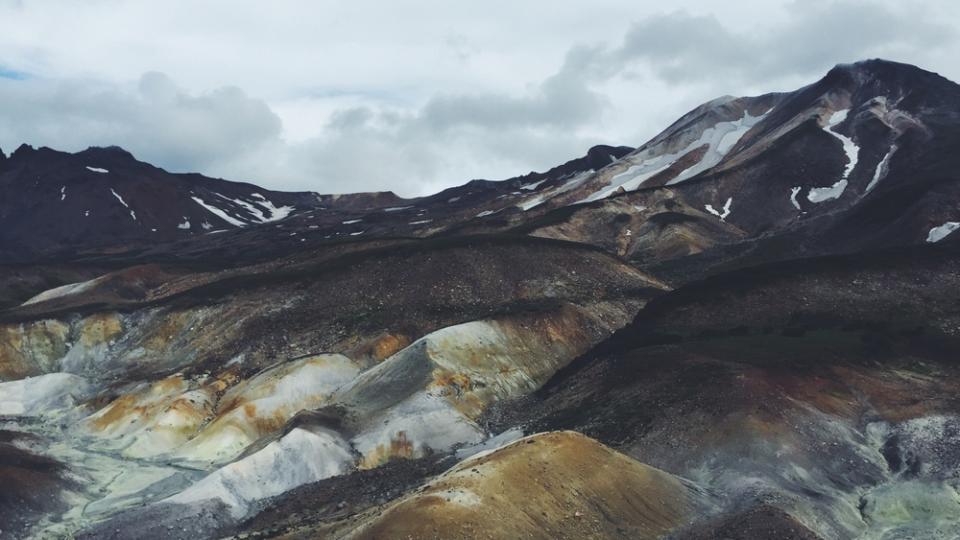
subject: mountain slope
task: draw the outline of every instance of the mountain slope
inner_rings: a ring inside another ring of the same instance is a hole
[[[691,111],[640,148],[600,146],[554,169],[500,181],[475,180],[427,197],[403,199],[390,192],[332,195],[278,193],[197,175],[170,175],[111,147],[72,154],[24,148],[0,162],[0,217],[15,225],[0,234],[0,251],[17,259],[0,266],[0,472],[12,488],[0,501],[0,536],[106,538],[512,537],[853,538],[953,537],[960,532],[960,440],[958,275],[960,86],[912,66],[877,60],[836,67],[819,81],[793,92],[713,100]]]
[[[836,67],[818,82],[794,92],[747,98],[723,98],[701,105],[634,152],[581,180],[578,188],[551,199],[531,211],[507,216],[499,228],[545,237],[573,239],[602,246],[670,279],[688,280],[716,270],[780,260],[885,247],[914,245],[947,239],[959,221],[960,158],[950,150],[960,143],[957,108],[960,104],[960,85],[913,66],[878,60]]]
[[[154,243],[213,231],[276,221],[296,210],[312,207],[316,203],[312,195],[273,192],[251,185],[193,175],[172,174],[136,160],[128,153],[118,148],[93,148],[74,154],[22,146],[0,165],[0,253],[6,253],[5,258],[17,258],[54,251],[77,252],[86,248],[129,243]]]

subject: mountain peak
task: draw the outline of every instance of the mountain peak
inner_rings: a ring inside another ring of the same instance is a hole
[[[135,159],[134,155],[120,146],[112,145],[107,146],[91,146],[84,150],[76,154],[81,155],[102,155],[114,157],[123,157],[131,159]]]
[[[835,84],[848,85],[855,87],[873,86],[878,88],[883,87],[901,90],[927,90],[939,88],[956,87],[955,83],[934,72],[928,71],[911,64],[882,59],[874,58],[846,64],[838,64],[828,72],[822,81]]]
[[[10,156],[10,158],[13,159],[21,158],[25,156],[33,154],[36,150],[34,147],[26,143],[22,143]]]

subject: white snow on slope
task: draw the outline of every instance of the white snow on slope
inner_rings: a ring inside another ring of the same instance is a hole
[[[86,169],[92,172],[94,172],[103,174],[110,173],[107,169],[95,167],[87,166],[86,165]]]
[[[384,209],[383,211],[386,212],[396,212],[405,210],[413,208],[414,206],[410,205],[412,206],[393,207],[389,207]]]
[[[362,221],[362,219],[354,219],[352,220],[347,220],[342,222],[342,224],[347,225],[354,224],[358,223]]]
[[[839,111],[832,114],[828,122],[827,132],[837,138],[842,142],[844,150],[847,156],[848,162],[842,177],[845,179],[852,173],[858,162],[859,148],[855,142],[850,138],[836,131],[835,128],[846,120],[850,109],[845,110]]]
[[[563,184],[546,192],[542,192],[535,197],[521,203],[517,206],[526,211],[539,205],[551,198],[572,190],[583,184],[595,171],[593,169],[574,174]]]
[[[889,163],[893,155],[898,148],[896,145],[892,145],[889,151],[882,159],[876,167],[873,178],[866,188],[865,194],[873,190],[882,178],[885,177],[889,169]]]
[[[711,204],[706,204],[705,209],[710,213],[720,218],[721,221],[725,221],[726,217],[729,215],[731,211],[732,197],[727,199],[721,211],[716,210]]]
[[[807,197],[810,202],[814,203],[818,203],[833,199],[839,198],[843,193],[848,184],[847,179],[842,179],[831,186],[827,187],[823,187],[811,188]]]
[[[0,415],[15,416],[40,416],[58,409],[69,407],[86,398],[90,387],[85,379],[76,375],[58,372],[7,382],[0,383]]]
[[[64,186],[62,186],[60,192],[60,199],[61,201],[65,200],[66,196],[66,187]]]
[[[679,156],[672,155],[661,156],[649,161],[645,161],[639,165],[632,166],[626,171],[615,176],[610,181],[610,185],[591,194],[577,203],[585,203],[602,199],[614,194],[621,187],[626,191],[631,191],[636,189],[645,181],[670,167]]]
[[[939,242],[958,229],[960,229],[960,222],[947,222],[939,226],[932,228],[929,232],[926,241],[930,243],[934,243]]]
[[[478,218],[485,217],[491,215],[492,215],[500,211],[500,210],[493,211],[489,210],[488,210],[480,212],[475,216]]]
[[[263,218],[262,223],[278,221],[290,215],[296,208],[292,206],[277,206],[261,194],[257,193],[252,193],[251,195],[256,198],[260,199],[259,205],[266,208],[270,212],[271,216],[268,218]]]
[[[187,216],[183,216],[184,221],[183,222],[178,224],[177,227],[178,229],[185,230],[190,229],[191,225],[189,220]]]
[[[708,144],[709,146],[703,158],[696,164],[683,171],[675,178],[666,183],[672,185],[693,177],[718,164],[749,130],[765,118],[769,112],[755,117],[745,111],[741,119],[731,122],[722,122],[711,128],[705,130],[698,141],[693,142],[682,155],[704,144]]]
[[[605,198],[613,194],[621,187],[628,192],[638,188],[646,181],[667,169],[687,154],[705,145],[707,149],[704,155],[698,162],[684,170],[674,178],[667,182],[668,185],[679,183],[717,165],[747,132],[765,118],[769,112],[755,117],[745,111],[743,117],[734,121],[720,122],[703,130],[700,137],[675,153],[666,153],[645,158],[634,164],[625,171],[611,178],[610,184],[578,202],[589,202]]]
[[[429,223],[433,221],[432,219],[428,219],[424,220],[421,220],[410,222],[409,225],[420,225]]]
[[[129,206],[124,200],[115,190],[111,188],[111,192],[116,199],[125,207],[129,209],[130,208]]]
[[[222,467],[180,493],[169,498],[165,502],[189,504],[217,498],[228,506],[233,517],[239,519],[247,514],[251,503],[281,494],[296,487],[348,472],[354,462],[349,444],[336,434],[325,431],[316,433],[300,428],[295,428],[280,439],[272,442],[262,449],[246,457]]]
[[[216,192],[213,193],[217,196],[241,206],[251,214],[253,221],[260,223],[267,223],[280,220],[288,216],[295,208],[291,206],[278,207],[268,200],[261,194],[255,192],[250,195],[260,201],[253,203],[238,198],[234,199]],[[269,210],[269,217],[263,211],[263,209]]]
[[[105,276],[102,276],[95,279],[65,285],[44,291],[32,297],[23,303],[24,306],[37,303],[55,298],[59,298],[79,294],[89,290],[102,281],[103,281]]]
[[[131,216],[134,221],[138,220],[135,213],[119,194],[111,187],[111,192],[116,199],[125,207],[128,209]]]
[[[797,186],[791,188],[790,200],[793,206],[798,210],[803,211],[797,199],[797,195],[802,191],[802,186]]]
[[[853,140],[834,130],[838,125],[845,121],[849,112],[849,108],[833,113],[828,121],[828,125],[823,129],[828,133],[839,139],[842,143],[848,161],[845,169],[842,178],[831,186],[812,188],[808,194],[810,202],[817,203],[839,198],[843,193],[848,184],[847,179],[855,168],[858,162],[859,148]]]
[[[519,190],[520,189],[525,190],[529,190],[531,191],[536,189],[542,184],[547,181],[546,180],[546,179],[540,181],[520,186]]]
[[[208,211],[234,226],[239,227],[243,227],[247,225],[246,223],[232,216],[231,216],[221,209],[206,203],[200,198],[196,196],[191,196],[191,199]]]

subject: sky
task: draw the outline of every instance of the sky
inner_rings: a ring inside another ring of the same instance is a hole
[[[442,0],[250,1],[0,0],[0,146],[7,154],[23,143],[74,152],[90,146],[120,145],[141,159],[174,172],[192,172],[259,184],[270,189],[337,193],[391,190],[405,197],[427,194],[477,178],[500,179],[549,168],[579,156],[595,144],[640,146],[694,106],[722,95],[750,95],[795,89],[820,79],[833,65],[877,57],[912,63],[960,82],[960,3],[953,0],[770,0],[649,2],[637,0],[489,0],[478,2]]]

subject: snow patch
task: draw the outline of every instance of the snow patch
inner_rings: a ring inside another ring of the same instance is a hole
[[[858,163],[859,148],[855,142],[850,138],[840,133],[835,130],[837,126],[845,121],[849,113],[849,109],[834,112],[828,121],[827,132],[837,138],[842,142],[844,150],[847,156],[848,162],[842,177],[844,179],[848,178]]]
[[[845,121],[849,113],[849,109],[833,112],[823,130],[841,141],[845,153],[847,157],[847,165],[840,180],[828,187],[822,187],[812,188],[808,194],[808,198],[811,202],[816,203],[839,198],[845,190],[848,184],[848,178],[855,168],[858,162],[859,148],[851,138],[836,131],[836,127]]]
[[[672,155],[668,156],[660,156],[652,160],[643,162],[639,165],[632,166],[625,171],[611,178],[609,185],[602,189],[595,192],[578,202],[579,203],[587,203],[605,198],[615,193],[621,187],[627,191],[635,190],[647,180],[670,167],[674,162],[670,160],[675,156]]]
[[[134,221],[138,220],[135,213],[119,194],[112,188],[110,190],[113,195],[122,205],[128,209],[131,216]]]
[[[681,157],[690,151],[707,144],[708,148],[702,159],[696,164],[684,170],[675,178],[666,183],[672,185],[691,178],[716,165],[726,156],[747,132],[765,118],[769,112],[756,116],[750,115],[748,111],[744,111],[744,116],[738,120],[731,122],[722,122],[711,128],[705,130],[698,141],[690,144],[677,158]]]
[[[119,194],[112,188],[110,190],[114,197],[125,207],[129,209],[130,208],[129,206]]]
[[[520,186],[520,188],[518,189],[525,190],[529,190],[531,191],[536,189],[545,182],[546,182],[546,179],[533,183]]]
[[[104,280],[105,276],[102,276],[95,279],[65,285],[44,291],[32,297],[23,303],[24,306],[52,299],[79,294],[87,291],[91,289],[99,283]]]
[[[573,175],[562,185],[547,192],[540,193],[535,197],[523,202],[517,206],[524,211],[529,210],[543,203],[548,199],[570,191],[585,183],[595,171],[591,170],[581,172]]]
[[[234,199],[221,194],[214,192],[214,194],[224,199],[232,202],[240,206],[252,214],[252,220],[259,223],[266,223],[278,221],[286,217],[295,210],[295,207],[287,206],[277,207],[260,193],[252,193],[251,197],[259,199],[256,203],[252,203],[239,198]],[[264,213],[264,208],[270,215]]]
[[[640,187],[647,180],[666,170],[687,154],[703,146],[708,146],[704,156],[695,164],[682,171],[674,178],[667,182],[668,185],[676,184],[695,176],[719,163],[749,130],[763,120],[769,112],[759,116],[753,116],[745,110],[743,117],[734,121],[720,122],[703,130],[699,138],[691,142],[684,148],[674,153],[655,155],[641,160],[610,180],[610,184],[579,202],[589,202],[605,198],[613,194],[621,187],[628,192]]]
[[[191,196],[191,199],[208,211],[230,224],[239,227],[243,227],[248,224],[228,214],[223,210],[217,207],[211,205],[205,202],[199,197],[195,196]]]
[[[960,222],[947,222],[939,226],[930,229],[926,241],[930,243],[934,243],[939,242],[958,229],[960,229]]]
[[[790,200],[792,204],[797,210],[802,211],[802,209],[797,199],[797,195],[802,191],[802,186],[797,186],[791,188]]]
[[[178,229],[185,230],[190,229],[191,225],[189,220],[187,216],[183,216],[184,221],[183,222],[178,224],[177,227]]]
[[[64,186],[62,186],[60,192],[60,199],[61,201],[65,200],[66,196],[66,187]]]
[[[889,163],[893,155],[898,148],[896,145],[892,145],[888,153],[884,156],[875,169],[874,175],[871,181],[865,189],[865,194],[873,190],[880,180],[885,177],[889,169]]]
[[[92,172],[103,174],[109,173],[109,170],[102,168],[87,166],[86,165],[86,169]]]
[[[351,220],[343,221],[342,224],[345,225],[349,225],[358,223],[362,221],[362,219],[353,219],[355,220]]]
[[[410,205],[412,206],[393,207],[389,207],[384,209],[383,211],[386,212],[396,212],[414,208],[414,206]]]
[[[847,179],[842,179],[831,186],[827,187],[823,187],[811,188],[807,196],[808,200],[813,203],[818,203],[839,198],[843,193],[848,184]]]
[[[420,225],[429,223],[433,221],[432,219],[428,219],[424,220],[421,220],[410,222],[409,225]]]
[[[725,221],[726,217],[731,213],[732,196],[726,200],[721,212],[717,210],[710,204],[706,204],[705,209],[710,213],[720,218],[721,221]]]

